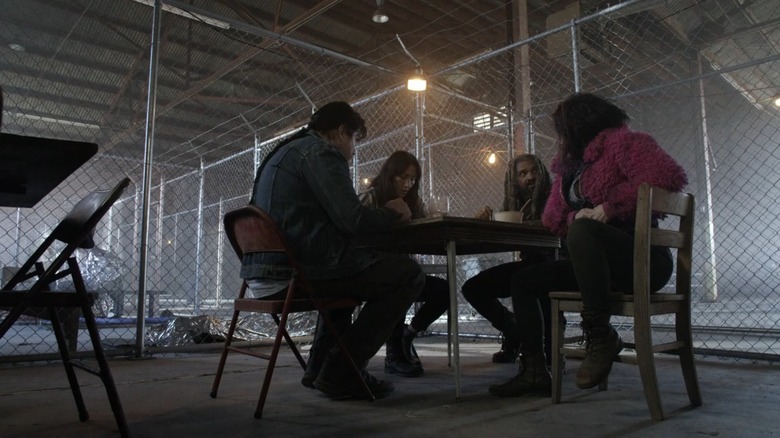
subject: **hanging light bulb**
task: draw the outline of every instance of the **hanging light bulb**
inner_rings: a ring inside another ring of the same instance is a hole
[[[496,155],[494,152],[490,152],[487,159],[488,163],[491,164],[491,165],[496,163]]]
[[[427,81],[423,75],[421,68],[416,68],[415,75],[408,79],[407,84],[407,89],[411,91],[425,91],[427,88]]]
[[[382,24],[389,21],[389,16],[385,13],[384,8],[384,0],[376,0],[377,8],[372,17],[372,21],[376,23]]]

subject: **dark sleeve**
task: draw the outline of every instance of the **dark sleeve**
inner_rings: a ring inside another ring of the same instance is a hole
[[[338,230],[348,235],[352,235],[361,232],[374,232],[389,229],[399,218],[396,212],[388,208],[369,207],[362,204],[354,190],[347,163],[335,147],[326,144],[322,147],[318,147],[316,152],[304,157],[302,173],[304,178]]]

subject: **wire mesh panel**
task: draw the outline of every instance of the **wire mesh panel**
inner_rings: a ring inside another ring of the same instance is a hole
[[[507,163],[521,152],[535,152],[548,167],[558,147],[550,115],[561,100],[579,89],[611,98],[631,115],[633,129],[649,132],[686,170],[698,204],[694,258],[694,321],[697,345],[706,352],[777,358],[779,343],[778,209],[779,113],[773,101],[779,94],[780,3],[772,1],[691,0],[677,1],[634,0],[615,5],[593,0],[568,3],[532,1],[393,2],[407,9],[409,30],[399,34],[358,27],[355,16],[374,11],[369,1],[310,5],[297,2],[250,2],[166,1],[155,41],[151,2],[37,1],[5,0],[0,18],[0,84],[4,88],[3,132],[93,142],[100,146],[98,153],[32,209],[0,207],[0,266],[18,267],[76,201],[93,190],[109,187],[126,175],[134,182],[95,231],[101,258],[84,266],[120,273],[116,279],[94,274],[102,300],[102,335],[109,345],[132,348],[138,337],[154,343],[136,329],[137,317],[145,318],[149,333],[177,319],[227,318],[239,289],[238,263],[221,226],[223,214],[248,202],[257,166],[280,139],[303,126],[314,109],[334,99],[350,102],[365,118],[369,134],[358,146],[352,168],[356,192],[364,191],[385,160],[396,149],[414,153],[422,164],[421,197],[428,204],[432,195],[449,197],[451,215],[472,217],[482,206],[501,209]],[[2,344],[3,357],[54,353],[54,341],[44,319],[32,318],[14,326],[11,342]],[[516,257],[510,253],[458,257],[457,286],[482,270]],[[458,314],[466,335],[495,337],[498,333],[463,301]],[[414,71],[428,77],[428,89],[418,94],[404,89],[405,78]],[[156,66],[149,58],[153,42],[160,51]],[[155,77],[154,100],[147,102],[150,79]],[[147,118],[147,104],[153,104],[154,125]],[[662,329],[669,321],[659,318],[654,324]],[[444,263],[439,257],[424,262]]]

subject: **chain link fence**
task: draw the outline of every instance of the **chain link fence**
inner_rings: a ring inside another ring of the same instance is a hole
[[[432,51],[408,36],[388,40],[360,58],[375,60],[373,64],[283,35],[295,29],[295,19],[272,34],[251,22],[177,3],[161,16],[158,41],[153,142],[145,137],[154,10],[138,2],[124,1],[119,15],[114,2],[68,1],[32,2],[10,0],[3,6],[0,83],[5,91],[3,132],[95,142],[100,152],[32,209],[0,207],[0,267],[20,266],[69,208],[90,191],[111,186],[121,177],[128,176],[134,182],[99,226],[95,240],[103,258],[102,266],[84,275],[95,278],[102,337],[114,355],[157,346],[149,333],[165,332],[178,319],[191,321],[188,342],[204,341],[198,334],[208,321],[227,319],[239,288],[238,263],[221,226],[224,213],[247,203],[257,165],[280,138],[305,124],[313,108],[335,99],[351,102],[366,120],[370,135],[358,146],[352,167],[356,191],[363,191],[389,154],[402,148],[417,155],[423,167],[421,190],[425,202],[434,194],[450,197],[450,215],[472,216],[484,205],[500,209],[505,169],[512,157],[525,151],[537,153],[548,166],[557,149],[550,116],[558,102],[578,89],[610,97],[631,115],[633,129],[650,132],[687,171],[698,205],[694,257],[694,336],[699,351],[711,354],[776,360],[780,346],[779,208],[780,125],[775,105],[780,26],[767,17],[780,17],[780,3],[759,0],[741,8],[726,0],[632,1],[598,10],[585,0],[547,17],[546,31],[506,38],[506,21],[483,27],[478,35],[454,22],[450,32],[452,48],[469,39],[491,40],[490,49],[470,57],[460,55],[449,65],[425,64]],[[1,348],[4,361],[54,356],[57,347],[45,318],[26,317],[12,328]],[[511,253],[458,257],[458,285],[485,268],[513,259]],[[462,335],[498,338],[495,330],[463,301],[459,305]],[[419,68],[428,76],[428,91],[419,94],[406,90],[402,73]],[[33,47],[11,48],[16,41],[37,41]],[[119,275],[106,279],[104,265],[110,264]],[[718,27],[700,21],[702,15],[727,25]],[[446,332],[443,317],[430,331]],[[76,348],[89,349],[85,333]],[[661,329],[670,325],[665,318],[653,321]],[[393,59],[397,70],[380,67]],[[425,262],[444,263],[442,258],[427,258]],[[620,326],[630,335],[627,321]]]

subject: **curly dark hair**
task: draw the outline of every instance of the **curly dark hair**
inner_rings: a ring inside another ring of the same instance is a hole
[[[392,153],[383,164],[379,172],[372,180],[369,186],[375,190],[378,205],[382,206],[387,202],[398,197],[394,185],[394,178],[402,174],[411,166],[415,167],[416,173],[415,182],[403,199],[409,207],[412,213],[412,218],[419,218],[423,216],[422,207],[422,203],[419,197],[419,186],[421,174],[421,167],[416,157],[412,154],[406,151],[399,150]]]
[[[628,123],[630,119],[624,110],[605,98],[589,93],[574,93],[558,105],[552,116],[559,141],[559,154],[563,168],[567,170],[578,167],[582,161],[585,148],[604,129],[620,127]]]

